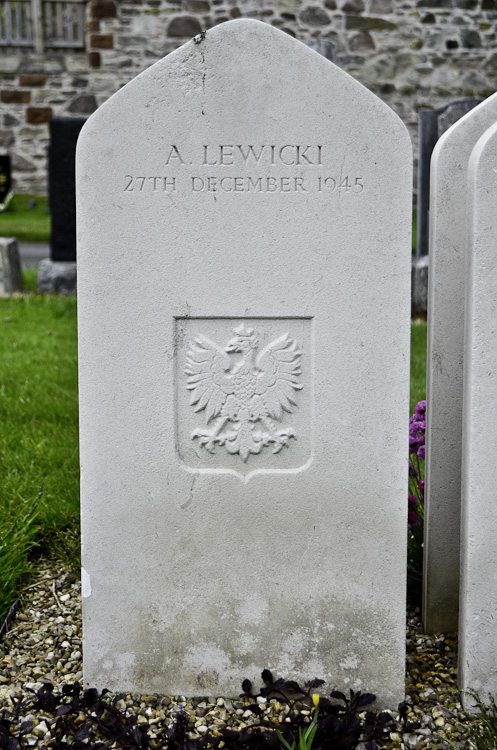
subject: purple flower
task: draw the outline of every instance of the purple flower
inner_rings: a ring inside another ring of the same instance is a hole
[[[409,530],[413,526],[419,525],[421,521],[420,517],[418,513],[418,500],[416,496],[412,494],[408,494],[408,501],[409,505],[408,510],[408,524]]]
[[[415,510],[409,510],[408,513],[408,525],[410,530],[412,526],[416,526],[420,524],[420,520],[419,516]]]
[[[425,423],[411,418],[410,423],[409,432],[411,436],[417,436],[424,435],[425,429]]]
[[[414,414],[410,417],[409,424],[409,476],[410,494],[408,494],[408,526],[410,531],[415,526],[420,526],[422,523],[422,512],[424,497],[424,481],[420,469],[420,462],[425,460],[426,403],[426,400],[419,402],[416,406]]]
[[[419,401],[415,408],[414,416],[417,420],[425,422],[426,408],[426,400]]]
[[[418,439],[414,437],[410,436],[409,439],[409,454],[416,454],[420,444]]]
[[[426,401],[420,401],[417,405],[414,413],[409,420],[409,455],[416,455],[418,460],[424,460],[425,456],[425,438],[426,422],[425,418],[426,408]]]

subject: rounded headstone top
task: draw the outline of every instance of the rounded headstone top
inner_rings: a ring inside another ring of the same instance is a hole
[[[320,120],[324,135],[331,137],[337,128],[351,132],[350,147],[354,147],[355,133],[362,138],[378,127],[386,133],[389,145],[403,149],[409,141],[407,129],[395,112],[364,86],[322,55],[278,29],[258,20],[242,18],[228,21],[199,34],[140,74],[106,101],[89,119],[80,136],[79,149],[99,122],[108,121],[108,127],[140,131],[140,137],[146,137],[157,117],[164,117],[164,127],[173,128],[177,118],[183,132],[189,128],[200,136],[211,128],[224,129],[229,138],[235,124],[238,131],[245,129],[249,142],[263,126],[265,140],[281,136],[282,130],[295,129],[303,139],[311,123]]]

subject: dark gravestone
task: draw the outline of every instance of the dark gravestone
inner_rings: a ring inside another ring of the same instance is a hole
[[[418,186],[417,217],[417,238],[416,257],[419,258],[428,254],[429,201],[430,195],[430,163],[432,153],[437,141],[445,131],[479,103],[483,100],[479,98],[465,98],[451,103],[439,109],[421,109],[419,113]]]
[[[336,51],[336,44],[330,40],[321,38],[315,38],[317,39],[312,39],[305,42],[306,46],[307,46],[320,54],[330,61],[335,63]]]
[[[6,155],[0,155],[0,210],[4,209],[11,193],[11,163],[10,156]]]
[[[55,117],[50,122],[50,142],[48,160],[49,184],[49,200],[52,226],[51,233],[51,261],[76,261],[76,210],[75,187],[75,157],[76,143],[81,129],[87,118],[75,118]]]
[[[438,109],[420,109],[419,114],[419,145],[418,156],[417,233],[416,256],[413,263],[412,276],[412,316],[427,314],[427,297],[429,262],[428,258],[429,246],[429,215],[430,193],[430,163],[433,150],[439,138],[447,130],[464,115],[483,100],[478,98],[465,98],[451,103]]]

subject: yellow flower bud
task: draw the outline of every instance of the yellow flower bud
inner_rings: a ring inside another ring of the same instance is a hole
[[[312,695],[312,701],[316,709],[317,708],[318,708],[320,698],[319,694],[315,693],[313,694]]]

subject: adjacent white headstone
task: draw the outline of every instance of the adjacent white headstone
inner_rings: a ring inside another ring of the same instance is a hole
[[[0,238],[0,296],[9,296],[14,293],[23,291],[23,286],[21,266],[17,242],[15,238]]]
[[[497,93],[473,109],[452,126],[440,139],[434,149],[431,166],[430,211],[430,257],[428,317],[426,468],[423,618],[425,629],[429,632],[449,632],[457,630],[459,590],[462,399],[465,285],[468,239],[468,216],[466,204],[466,186],[468,159],[479,137],[497,120]]]
[[[78,145],[78,289],[80,364],[85,683],[99,687],[188,695],[238,695],[242,678],[258,680],[262,669],[302,680],[318,676],[331,685],[376,691],[382,704],[394,705],[404,694],[407,445],[409,372],[411,147],[405,127],[388,107],[340,69],[286,34],[258,21],[236,20],[208,31],[147,70],[103,105],[84,126]]]
[[[468,283],[464,380],[464,396],[461,543],[461,601],[459,643],[459,685],[462,690],[472,689],[478,691],[482,699],[497,695],[497,629],[496,624],[497,602],[497,464],[495,458],[495,446],[497,442],[497,268],[497,125],[493,125],[477,143],[469,163],[469,186],[472,226]],[[471,706],[472,700],[465,694],[464,703]]]

